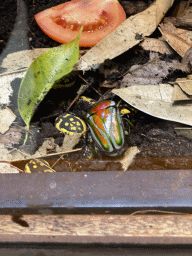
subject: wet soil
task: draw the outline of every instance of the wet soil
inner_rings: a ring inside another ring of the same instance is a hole
[[[133,110],[129,117],[135,128],[133,129],[126,125],[126,129],[129,130],[129,134],[126,138],[126,146],[138,146],[140,151],[137,157],[142,158],[163,159],[169,157],[192,157],[192,139],[178,135],[175,129],[177,127],[187,127],[173,122],[166,121],[150,116],[138,111]],[[78,73],[76,83],[72,88],[58,89],[54,89],[48,94],[40,105],[31,123],[34,129],[39,131],[33,139],[34,144],[34,148],[28,145],[30,153],[38,148],[43,142],[47,138],[53,137],[58,145],[62,145],[63,137],[54,126],[55,118],[66,110],[67,105],[73,100],[79,87],[79,83],[83,83]],[[149,52],[143,51],[138,46],[115,59],[113,63],[119,67],[114,71],[106,74],[100,70],[91,71],[84,74],[80,74],[90,85],[84,95],[98,99],[100,95],[94,91],[96,90],[101,94],[106,93],[108,89],[99,87],[103,82],[107,80],[109,84],[120,83],[122,78],[122,74],[130,68],[134,64],[145,64],[149,59]],[[40,30],[34,19],[35,14],[45,9],[61,3],[64,1],[58,0],[51,1],[45,0],[38,1],[34,0],[25,0],[28,16],[28,40],[31,49],[36,48],[54,47],[60,45],[48,37]],[[5,46],[12,30],[16,14],[16,6],[15,1],[10,0],[5,0],[3,5],[0,8],[0,37],[1,51]],[[24,124],[20,117],[18,111],[14,110],[18,116],[16,121],[24,127]],[[86,147],[86,141],[83,137],[77,147]],[[170,79],[173,80],[182,75],[177,73],[171,75]],[[71,157],[74,158],[84,157],[82,152]],[[107,97],[117,101],[120,99],[110,94]],[[74,107],[70,110],[77,114],[79,109]],[[151,2],[143,2],[145,8]],[[107,64],[103,67],[110,69],[110,64]],[[123,4],[126,8],[126,1],[123,1]],[[63,167],[58,165],[58,170]],[[21,83],[18,79],[15,83]],[[11,85],[14,87],[14,83]]]

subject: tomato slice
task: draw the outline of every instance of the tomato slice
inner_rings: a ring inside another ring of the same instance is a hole
[[[60,43],[67,43],[73,40],[77,35],[82,25],[84,26],[79,45],[85,47],[89,47],[93,46],[97,43],[107,35],[117,28],[126,18],[125,12],[123,8],[117,0],[72,0],[72,1],[61,4],[43,11],[35,15],[35,19],[38,25],[39,25],[43,32],[56,41]]]

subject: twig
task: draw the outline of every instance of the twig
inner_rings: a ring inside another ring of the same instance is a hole
[[[30,157],[23,159],[16,159],[9,161],[4,160],[0,160],[0,163],[11,163],[19,161],[25,161],[35,159],[43,158],[47,157],[56,156],[62,154],[66,154],[76,152],[82,150],[82,148],[77,148],[79,149],[76,149],[69,151],[55,153],[44,155],[39,156],[35,157]],[[24,153],[17,149],[14,149],[20,152],[21,154],[28,155]]]
[[[19,73],[23,71],[25,71],[29,68],[26,67],[24,68],[22,68],[14,71],[6,72],[2,74],[0,74],[0,76],[9,75],[10,74]]]
[[[89,86],[88,82],[79,74],[78,75],[86,84],[81,85],[80,89],[78,90],[77,95],[74,99],[70,104],[67,109],[68,112],[71,107],[79,98]]]

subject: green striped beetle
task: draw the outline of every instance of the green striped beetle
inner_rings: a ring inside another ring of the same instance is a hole
[[[97,103],[93,100],[84,96],[80,98],[80,103],[86,104],[89,109],[88,113],[85,118],[91,133],[92,138],[97,148],[101,150],[101,152],[108,156],[119,156],[123,151],[125,138],[123,122],[118,108],[115,102],[110,100],[104,101]],[[64,133],[71,134],[77,132],[82,135],[86,130],[86,126],[83,120],[73,114],[69,114],[65,113],[57,118],[55,124],[56,128],[60,131]]]
[[[105,154],[109,156],[117,156],[121,154],[123,150],[125,138],[124,140],[124,128],[121,116],[117,107],[116,106],[116,102],[108,100],[110,101],[104,101],[97,104],[92,107],[87,115],[88,123],[91,133],[93,139],[98,148]]]

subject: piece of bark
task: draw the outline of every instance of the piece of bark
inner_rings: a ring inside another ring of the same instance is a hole
[[[61,147],[60,148],[57,144],[56,148],[56,152],[59,152],[57,153],[61,152],[70,151],[74,148],[77,143],[79,143],[79,142],[81,135],[77,134],[79,133],[75,133],[72,135],[65,134],[67,135],[65,135],[63,143]]]
[[[127,171],[129,167],[132,163],[134,161],[135,157],[140,151],[137,146],[132,146],[134,147],[131,147],[124,153],[123,158],[119,159],[118,162],[120,162],[122,166],[123,171]],[[120,172],[119,174],[121,175],[122,173]]]
[[[43,143],[41,147],[39,147],[39,148],[35,153],[33,156],[36,157],[41,157],[43,155],[47,155],[48,153],[48,151],[54,151],[56,146],[56,144],[54,142],[54,138],[51,137],[51,138],[46,139]]]
[[[155,30],[165,14],[173,4],[174,0],[157,0],[148,8],[142,12],[130,17],[124,22],[114,31],[107,36],[102,40],[95,46],[88,51],[85,55],[81,57],[78,63],[74,66],[74,70],[81,70],[85,71],[95,67],[102,63],[107,59],[112,59],[118,56],[134,46],[141,42],[145,36],[151,35]]]

